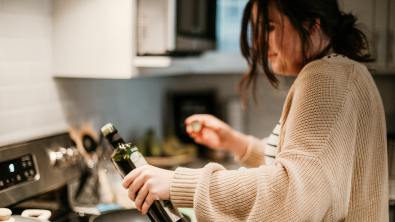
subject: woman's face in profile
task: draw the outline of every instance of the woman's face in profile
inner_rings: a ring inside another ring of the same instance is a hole
[[[280,74],[288,76],[293,76],[298,75],[303,67],[303,58],[302,54],[301,41],[298,33],[289,20],[287,16],[283,15],[279,12],[275,6],[270,5],[268,19],[269,17],[268,29],[266,33],[269,37],[268,38],[268,60],[271,64],[272,69],[274,73]],[[257,7],[253,6],[253,15],[256,14]]]

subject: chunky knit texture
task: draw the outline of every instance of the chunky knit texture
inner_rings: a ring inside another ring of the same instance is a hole
[[[171,184],[171,200],[176,207],[194,207],[198,221],[359,221],[388,221],[388,182],[386,144],[386,133],[384,111],[379,93],[370,74],[364,65],[346,58],[333,56],[311,62],[303,68],[290,90],[283,108],[278,154],[273,166],[265,166],[262,144],[259,140],[253,140],[246,155],[240,160],[254,168],[243,168],[231,171],[226,170],[219,164],[211,163],[200,169],[177,168]]]

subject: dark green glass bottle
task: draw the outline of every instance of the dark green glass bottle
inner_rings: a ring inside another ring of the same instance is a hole
[[[123,139],[119,134],[116,128],[110,123],[108,123],[101,129],[104,136],[105,136],[113,150],[112,161],[114,165],[123,178],[130,172],[140,166],[148,164],[143,157],[136,146],[130,143],[126,143]],[[174,207],[170,201],[166,200],[167,201],[154,201],[147,213],[148,216],[152,222],[186,222],[186,221],[182,214]]]

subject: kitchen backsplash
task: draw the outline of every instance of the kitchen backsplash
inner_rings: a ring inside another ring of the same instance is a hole
[[[89,123],[98,128],[103,124],[110,122],[114,123],[128,140],[139,138],[149,128],[153,128],[159,136],[163,135],[164,121],[167,117],[165,112],[167,105],[166,94],[167,90],[178,91],[183,91],[216,89],[218,103],[224,107],[229,99],[238,98],[236,86],[241,75],[187,75],[160,77],[151,77],[122,80],[76,79],[52,78],[51,71],[52,43],[51,0],[0,0],[0,146],[65,131],[69,125],[79,125],[85,123]],[[275,90],[265,81],[261,81],[258,92],[259,103],[257,108],[253,105],[252,98],[248,98],[248,111],[245,115],[245,132],[260,137],[268,136],[280,117],[283,103],[294,78],[281,77],[282,84],[279,90]],[[395,132],[395,75],[375,77],[384,101],[387,117],[388,129]]]
[[[229,101],[235,99],[240,99],[236,86],[241,75],[213,75],[186,75],[170,77],[140,78],[128,80],[103,80],[81,79],[57,79],[56,83],[67,114],[67,122],[77,124],[85,121],[89,121],[99,125],[111,122],[129,139],[134,140],[140,138],[148,128],[153,128],[156,132],[158,136],[163,136],[166,119],[171,117],[165,113],[169,105],[166,96],[168,91],[179,92],[204,91],[215,89],[217,94],[218,114],[225,119],[226,106]],[[244,115],[245,122],[244,131],[260,137],[270,134],[280,117],[284,100],[290,83],[281,85],[284,89],[277,91],[268,84],[264,84],[265,92],[259,89],[260,98],[258,107],[256,110],[250,97],[248,100],[248,114]]]
[[[51,0],[0,0],[0,7],[0,116],[1,127],[0,132],[0,145],[6,144],[57,132],[64,130],[67,126],[61,102],[58,95],[55,83],[51,76]]]

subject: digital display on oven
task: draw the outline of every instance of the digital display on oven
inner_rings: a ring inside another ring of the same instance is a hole
[[[34,164],[32,155],[25,155],[25,156],[15,159],[7,161],[0,163],[0,191],[2,190],[16,185],[30,180],[34,180],[37,173]]]

